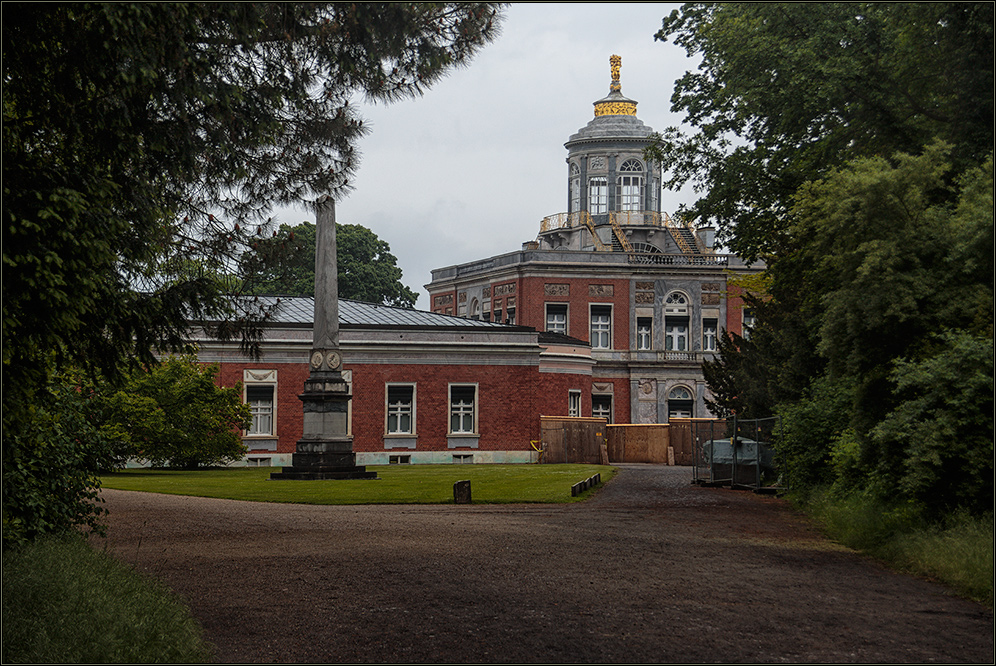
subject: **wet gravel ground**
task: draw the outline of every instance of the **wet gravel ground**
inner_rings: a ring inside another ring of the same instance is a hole
[[[430,663],[845,663],[994,663],[992,610],[954,596],[938,584],[898,574],[827,540],[782,500],[741,491],[691,486],[691,468],[620,464],[621,472],[589,501],[571,505],[320,506],[254,503],[105,490],[109,537],[94,543],[162,581],[187,599],[221,662]]]

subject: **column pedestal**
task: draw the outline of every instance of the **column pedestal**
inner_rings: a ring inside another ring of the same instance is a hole
[[[292,465],[270,475],[271,480],[377,479],[377,472],[367,472],[364,466],[356,466],[352,445],[352,439],[348,434],[348,402],[351,397],[347,385],[338,371],[313,371],[305,384],[305,391],[298,396],[304,404],[303,437],[296,443],[296,451],[292,456]]]

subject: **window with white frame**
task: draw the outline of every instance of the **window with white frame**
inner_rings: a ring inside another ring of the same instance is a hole
[[[606,177],[595,177],[588,180],[588,195],[589,201],[588,212],[593,215],[603,214],[607,213],[607,200],[608,182]]]
[[[665,324],[665,349],[668,351],[688,351],[688,318],[667,317]]]
[[[573,417],[581,417],[581,391],[571,390],[570,389],[569,394],[568,416]]]
[[[599,418],[606,418],[609,423],[612,423],[612,395],[592,394],[592,417]]]
[[[665,299],[665,350],[670,351],[687,351],[689,347],[688,341],[689,327],[689,315],[688,298],[684,293],[675,291],[668,294]]]
[[[665,299],[665,314],[688,315],[688,298],[684,293],[675,291],[669,293]]]
[[[581,185],[580,170],[577,164],[571,164],[570,169],[570,180],[571,202],[570,212],[578,212],[581,208]]]
[[[636,211],[641,210],[641,206],[643,179],[643,166],[639,161],[630,159],[624,162],[620,168],[621,175],[617,177],[617,205],[620,211]]]
[[[636,348],[639,350],[650,350],[652,347],[652,318],[646,317],[639,317],[637,320],[637,329]]]
[[[591,337],[590,342],[593,349],[611,349],[611,306],[591,305],[590,320]]]
[[[702,350],[705,351],[713,352],[717,350],[717,319],[703,319],[702,336]]]
[[[515,308],[510,306],[507,311],[507,319],[506,323],[510,325],[515,325],[516,312]]]
[[[556,333],[567,334],[567,304],[546,303],[546,331]]]
[[[386,394],[386,431],[388,435],[412,435],[415,431],[415,403],[414,399],[415,387],[412,385],[388,384]]]
[[[251,421],[249,429],[246,434],[250,436],[265,436],[274,434],[274,384],[246,384],[246,401],[250,408],[251,414]]]
[[[693,400],[691,391],[687,387],[679,386],[671,389],[668,394],[668,414],[669,418],[691,418],[693,414]]]
[[[450,385],[450,404],[449,408],[450,420],[450,434],[474,434],[477,430],[476,405],[477,399],[477,385],[457,385]]]

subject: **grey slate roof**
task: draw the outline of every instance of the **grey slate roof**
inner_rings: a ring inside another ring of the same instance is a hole
[[[512,326],[494,322],[488,322],[417,310],[362,302],[339,298],[339,322],[342,327],[382,328],[387,327],[422,328],[462,328],[512,330],[533,330],[527,327]],[[279,303],[269,319],[275,324],[313,325],[314,299],[306,297],[280,297]],[[263,305],[270,305],[277,301],[277,297],[259,297]]]

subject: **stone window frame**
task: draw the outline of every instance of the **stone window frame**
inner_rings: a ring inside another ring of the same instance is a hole
[[[664,298],[664,331],[665,351],[691,352],[691,302],[688,294],[680,290],[671,290]]]
[[[610,394],[592,394],[592,418],[606,418],[608,423],[613,423],[613,396]]]
[[[558,302],[546,302],[544,305],[544,323],[546,332],[561,333],[565,335],[569,335],[570,308],[568,303]],[[559,322],[553,322],[559,324],[552,328],[551,325],[551,316],[557,316],[561,314],[561,308],[563,317],[563,330],[560,330]]]
[[[653,349],[653,317],[644,317],[638,316],[636,322],[636,349],[639,351],[649,351]]]
[[[385,386],[385,438],[397,437],[402,438],[413,438],[417,436],[417,384],[413,382],[387,382]],[[392,415],[400,418],[407,414],[409,421],[409,426],[407,430],[397,427],[392,431],[391,426]],[[392,403],[398,407],[392,407],[391,396],[393,389],[396,393],[408,388],[407,410],[403,401]]]
[[[612,325],[613,309],[612,304],[593,303],[589,305],[589,342],[592,349],[610,350],[613,349],[613,329]],[[596,310],[598,311],[597,316],[606,320],[596,322]],[[603,336],[606,344],[601,344]],[[596,331],[596,324],[598,328]]]
[[[709,317],[702,319],[702,351],[709,352],[716,352],[718,349],[718,335],[719,331],[717,318]]]
[[[568,417],[581,417],[581,400],[582,394],[581,390],[575,389],[570,389],[568,392]]]
[[[249,428],[242,433],[242,438],[253,448],[252,444],[272,441],[274,445],[265,447],[274,450],[277,436],[278,416],[278,373],[276,369],[247,369],[243,369],[243,384],[242,398],[244,403],[250,405],[250,409],[254,411],[254,416]],[[269,389],[270,395],[269,415],[270,427],[268,432],[258,432],[255,425],[257,418],[255,411],[249,399],[250,388],[254,389],[265,388]]]
[[[477,448],[479,440],[480,388],[478,383],[464,382],[452,382],[447,384],[447,426],[448,448]],[[461,400],[454,404],[454,389],[458,389],[466,395],[466,389],[472,389],[473,400],[469,405]],[[469,413],[472,431],[464,429],[466,419]],[[458,419],[460,429],[454,430],[454,418]]]

